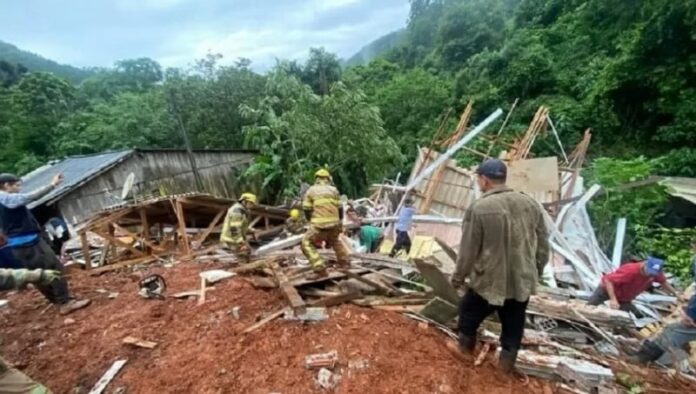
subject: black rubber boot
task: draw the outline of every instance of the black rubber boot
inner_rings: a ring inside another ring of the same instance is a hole
[[[473,337],[468,336],[460,334],[459,335],[459,347],[462,352],[466,354],[473,354],[476,346],[477,341],[475,336]]]
[[[517,357],[517,350],[508,350],[502,349],[499,357],[499,361],[498,366],[501,371],[507,374],[511,374],[513,372]]]
[[[645,339],[639,351],[632,356],[630,356],[630,360],[637,363],[646,364],[657,360],[664,354],[664,350],[659,346],[653,342]]]

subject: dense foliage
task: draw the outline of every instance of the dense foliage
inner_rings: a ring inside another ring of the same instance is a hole
[[[259,179],[267,196],[279,199],[295,192],[316,166],[325,165],[334,171],[340,187],[350,194],[362,193],[368,184],[407,169],[415,157],[416,147],[429,145],[440,124],[450,134],[466,102],[474,101],[473,125],[497,107],[507,108],[517,98],[521,99],[502,137],[509,139],[525,130],[539,104],[548,106],[564,145],[569,151],[587,127],[594,131],[589,160],[604,156],[626,161],[630,169],[648,162],[648,174],[694,176],[696,165],[695,133],[696,127],[696,0],[412,0],[407,27],[368,46],[370,59],[381,50],[385,51],[369,64],[343,69],[337,56],[315,47],[305,62],[283,60],[265,76],[253,72],[245,59],[223,66],[219,55],[209,55],[188,69],[164,69],[150,58],[119,61],[113,68],[95,70],[81,82],[42,72],[19,59],[0,58],[0,108],[0,170],[24,172],[51,158],[134,146],[182,147],[181,128],[186,130],[196,148],[257,148],[262,154],[247,175]],[[534,145],[536,154],[558,153],[554,143],[541,142]],[[633,224],[646,224],[655,217],[646,209]],[[463,152],[457,160],[469,164],[479,158]],[[606,200],[602,205],[608,210],[621,203]],[[613,220],[617,214],[597,215]],[[598,228],[612,228],[610,220]],[[596,160],[595,171],[605,164]]]

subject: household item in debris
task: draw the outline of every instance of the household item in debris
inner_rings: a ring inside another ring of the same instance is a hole
[[[164,299],[164,295],[166,288],[166,283],[163,277],[157,274],[154,274],[149,276],[142,279],[139,284],[140,289],[139,294],[141,297],[149,299]]]

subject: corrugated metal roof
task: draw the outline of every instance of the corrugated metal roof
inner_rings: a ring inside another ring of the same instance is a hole
[[[696,178],[678,177],[670,177],[660,182],[667,187],[667,191],[670,195],[684,199],[692,203],[692,204],[696,204]]]
[[[110,152],[91,155],[79,156],[70,157],[56,163],[43,166],[33,171],[22,178],[23,184],[23,190],[30,191],[43,186],[49,183],[55,174],[62,173],[64,177],[64,181],[55,189],[40,199],[29,204],[29,208],[33,208],[52,201],[61,196],[71,191],[76,187],[93,178],[100,173],[112,167],[126,158],[135,151],[133,150],[123,150],[125,151]]]

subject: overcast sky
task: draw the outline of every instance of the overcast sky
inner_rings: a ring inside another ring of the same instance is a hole
[[[322,46],[344,58],[348,58],[369,42],[387,33],[405,26],[408,13],[408,0],[94,0],[0,0],[0,39],[53,60],[77,66],[111,66],[118,59],[142,57],[151,57],[165,66],[186,66],[209,52],[222,53],[226,61],[231,62],[239,57],[251,58],[255,69],[264,70],[275,63],[274,58],[303,59],[311,46]]]

